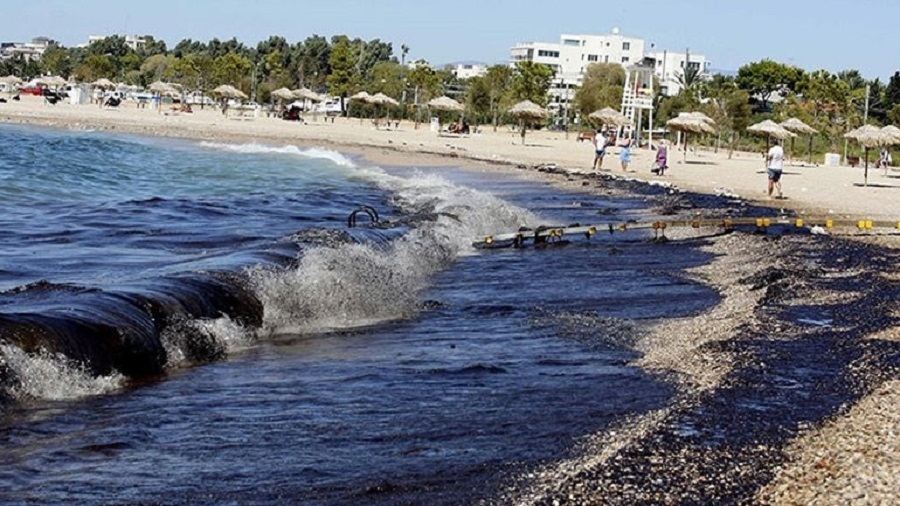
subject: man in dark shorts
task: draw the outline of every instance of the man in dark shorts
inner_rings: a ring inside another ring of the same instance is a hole
[[[782,175],[783,169],[784,152],[778,141],[773,139],[772,145],[768,152],[766,159],[768,182],[768,196],[771,198],[776,187],[778,191],[777,198],[783,198],[782,187],[780,181]]]
[[[598,129],[593,141],[595,149],[595,157],[593,167],[594,170],[601,170],[604,156],[608,142],[608,139],[602,129]]]

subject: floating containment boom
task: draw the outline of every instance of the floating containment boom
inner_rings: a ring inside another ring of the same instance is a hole
[[[664,236],[667,228],[685,227],[694,228],[716,227],[728,230],[738,226],[754,227],[763,231],[772,226],[784,226],[809,229],[813,232],[838,227],[853,227],[863,231],[883,228],[900,230],[900,221],[893,221],[862,219],[845,219],[794,217],[780,217],[750,217],[709,219],[663,220],[648,222],[611,223],[594,225],[543,226],[532,229],[523,228],[516,232],[487,236],[472,243],[474,247],[484,249],[489,248],[522,247],[529,243],[542,244],[557,242],[568,236],[583,236],[589,239],[598,234],[605,232],[611,234],[633,230],[653,230],[656,236]]]

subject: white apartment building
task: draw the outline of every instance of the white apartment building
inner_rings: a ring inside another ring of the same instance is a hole
[[[512,64],[524,60],[545,64],[555,70],[556,78],[551,86],[550,93],[551,97],[550,108],[555,109],[566,108],[574,97],[574,89],[581,85],[587,66],[594,63],[618,63],[627,68],[632,65],[652,63],[655,74],[660,81],[660,91],[666,95],[676,95],[681,88],[677,77],[688,59],[688,52],[670,52],[666,51],[646,53],[644,39],[623,36],[615,27],[610,34],[602,35],[561,35],[559,43],[538,42],[520,43],[510,49],[510,57]],[[709,63],[703,55],[689,54],[690,66],[699,66],[702,72],[708,71]]]
[[[33,39],[31,43],[9,42],[0,43],[0,59],[12,58],[17,56],[21,56],[27,61],[36,60],[40,59],[44,52],[48,47],[51,41],[48,37],[38,37]]]
[[[125,45],[135,51],[137,51],[146,45],[146,40],[142,37],[135,35],[125,35]],[[85,47],[89,46],[95,42],[101,41],[107,38],[108,36],[89,35],[87,44],[80,47]]]
[[[486,64],[476,63],[457,63],[448,65],[445,69],[450,70],[457,78],[462,80],[483,76],[487,71],[488,67]]]
[[[678,94],[682,87],[680,80],[686,67],[691,67],[699,71],[701,75],[708,75],[710,64],[703,55],[695,55],[685,50],[678,52],[665,51],[646,53],[646,59],[654,61],[655,74],[659,80],[660,91],[663,95],[670,96]]]

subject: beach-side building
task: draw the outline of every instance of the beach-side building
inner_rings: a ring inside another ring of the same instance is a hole
[[[136,51],[146,46],[146,42],[145,38],[135,35],[124,35],[126,45],[133,50]],[[102,41],[110,36],[90,35],[86,44],[79,47],[87,47],[96,42]]]
[[[531,61],[548,65],[556,72],[556,78],[550,88],[550,108],[560,110],[569,106],[574,96],[574,89],[581,85],[586,68],[592,63],[615,63],[627,68],[636,64],[646,65],[650,64],[660,82],[660,92],[669,96],[677,94],[681,88],[678,79],[686,65],[697,66],[704,74],[709,68],[709,63],[705,56],[683,51],[659,51],[647,52],[645,39],[623,36],[617,27],[608,34],[600,35],[582,35],[562,34],[559,42],[532,42],[516,44],[510,51],[511,64],[515,65],[517,61]]]
[[[447,65],[450,71],[459,79],[467,79],[484,75],[487,71],[488,65],[481,63],[464,62],[460,63],[455,63]]]
[[[21,56],[27,61],[36,60],[40,59],[44,52],[52,41],[47,37],[35,37],[30,43],[16,42],[0,42],[0,59],[6,59]]]
[[[660,91],[663,95],[670,96],[678,94],[682,88],[682,80],[685,68],[692,68],[702,75],[710,75],[710,63],[705,56],[693,54],[688,49],[681,51],[665,51],[648,53],[644,56],[654,62],[655,74],[660,82]]]

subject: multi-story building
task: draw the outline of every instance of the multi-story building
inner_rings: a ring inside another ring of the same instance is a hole
[[[664,51],[647,53],[645,57],[654,62],[655,74],[660,83],[660,92],[664,95],[669,96],[678,94],[682,88],[685,68],[693,68],[700,76],[709,75],[710,62],[702,55],[691,54],[689,50],[678,52]]]
[[[11,42],[4,42],[0,43],[0,59],[12,58],[18,56],[22,56],[27,61],[40,59],[44,52],[48,47],[52,41],[46,37],[35,37],[31,43]]]
[[[465,62],[463,63],[457,63],[448,65],[449,70],[459,79],[468,79],[484,75],[487,71],[488,66],[486,64]]]
[[[525,60],[547,65],[557,73],[550,89],[550,108],[561,109],[568,107],[574,97],[574,89],[581,85],[586,68],[592,63],[616,63],[628,68],[634,65],[652,65],[654,73],[660,82],[660,92],[666,95],[676,95],[681,89],[679,78],[685,65],[698,68],[702,74],[709,70],[709,63],[703,55],[689,54],[689,51],[679,52],[661,51],[646,53],[644,39],[623,36],[616,27],[611,33],[603,35],[578,35],[562,34],[559,43],[535,42],[517,44],[509,51],[512,64]]]
[[[146,42],[145,38],[135,35],[125,35],[125,45],[135,51],[137,51],[145,46]],[[83,47],[89,46],[95,42],[101,41],[107,38],[107,36],[90,35],[87,42]]]

